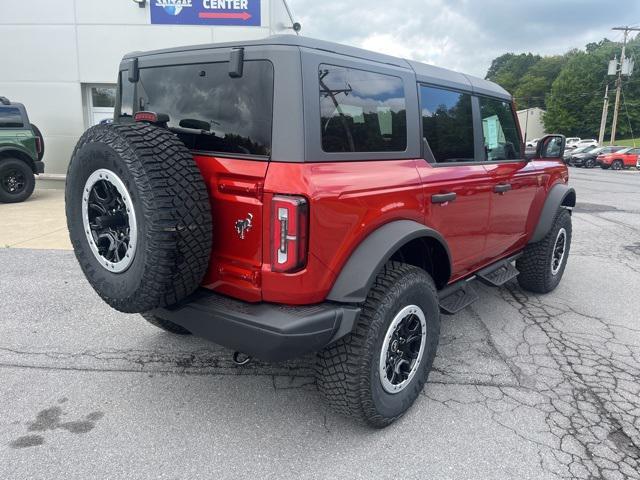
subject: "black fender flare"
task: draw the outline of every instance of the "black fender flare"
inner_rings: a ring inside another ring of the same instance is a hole
[[[343,303],[359,303],[364,302],[377,274],[392,256],[396,252],[404,245],[413,240],[420,238],[431,238],[439,242],[444,248],[448,256],[449,276],[452,270],[450,249],[442,235],[435,230],[412,220],[398,220],[386,224],[369,234],[353,252],[342,269],[328,296],[327,300]]]
[[[0,148],[0,157],[5,156],[1,154],[5,154],[8,153],[18,159],[26,162],[35,174],[37,169],[35,161],[27,150],[19,146],[15,145]]]
[[[575,208],[576,200],[576,194],[574,189],[565,184],[556,184],[551,189],[548,194],[543,207],[536,227],[533,234],[528,243],[535,243],[541,241],[551,229],[554,220],[559,209],[565,207]]]

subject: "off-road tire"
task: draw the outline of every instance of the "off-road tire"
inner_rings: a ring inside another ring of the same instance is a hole
[[[329,346],[317,355],[316,376],[319,391],[329,406],[337,412],[377,428],[388,426],[404,414],[412,405],[422,390],[430,372],[436,352],[439,339],[440,317],[436,289],[428,273],[418,267],[396,262],[389,262],[378,275],[363,306],[362,311],[353,332]],[[425,314],[427,329],[426,342],[422,360],[414,377],[402,391],[392,394],[384,391],[378,370],[378,364],[385,334],[395,315],[404,307],[411,304],[419,306]]]
[[[564,208],[560,208],[556,215],[551,229],[541,241],[528,245],[521,256],[516,260],[516,267],[520,273],[517,278],[519,285],[524,289],[536,293],[548,293],[554,290],[560,282],[565,269],[570,251],[572,232],[571,212]],[[551,266],[554,248],[559,232],[564,227],[566,234],[566,244],[564,256],[558,272],[554,275]]]
[[[174,304],[190,294],[199,286],[207,269],[211,250],[212,226],[209,198],[203,178],[190,152],[173,133],[165,129],[145,124],[117,125],[119,124],[95,125],[83,135],[76,146],[68,169],[65,198],[67,222],[76,257],[88,281],[105,302],[117,310],[128,313],[139,313]],[[117,273],[107,270],[98,260],[91,249],[83,226],[82,199],[84,186],[90,175],[98,169],[108,169],[120,177],[130,195],[137,222],[137,244],[133,261],[125,271]]]
[[[15,158],[5,158],[0,161],[0,203],[16,203],[26,201],[32,194],[35,187],[35,177],[32,169],[25,161]],[[19,191],[11,192],[5,183],[5,177],[13,172],[18,172],[24,180],[24,185]]]
[[[155,326],[165,331],[173,334],[182,335],[189,335],[192,333],[181,326],[169,321],[160,318],[153,315],[149,313],[140,314],[146,321]]]

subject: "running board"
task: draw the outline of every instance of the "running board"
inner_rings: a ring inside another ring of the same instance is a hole
[[[445,288],[439,292],[439,305],[442,312],[449,314],[454,314],[460,311],[472,303],[479,299],[478,294],[469,281],[463,281]]]
[[[518,276],[520,272],[516,268],[512,262],[518,257],[511,257],[501,261],[484,269],[479,271],[476,275],[480,281],[491,286],[499,287]]]
[[[455,314],[480,298],[472,284],[477,279],[488,285],[499,287],[520,274],[513,263],[521,254],[519,253],[489,266],[480,271],[470,278],[459,281],[446,287],[438,292],[439,304],[440,310],[446,314]]]

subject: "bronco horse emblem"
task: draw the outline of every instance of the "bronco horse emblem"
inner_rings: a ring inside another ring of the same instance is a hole
[[[249,212],[246,219],[238,219],[235,223],[235,227],[236,231],[241,239],[244,240],[245,234],[249,232],[252,227],[252,223],[253,215]]]

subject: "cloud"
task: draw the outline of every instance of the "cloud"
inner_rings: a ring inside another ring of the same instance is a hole
[[[606,37],[616,40],[621,37],[620,32],[612,32],[611,27],[621,24],[640,24],[640,2],[636,0],[618,0],[613,6],[602,0],[372,0],[365,1],[347,0],[320,1],[316,0],[289,0],[297,19],[302,23],[304,35],[351,45],[420,61],[484,77],[492,59],[506,52],[530,52],[544,54],[559,54],[573,48],[583,48],[585,44]]]

